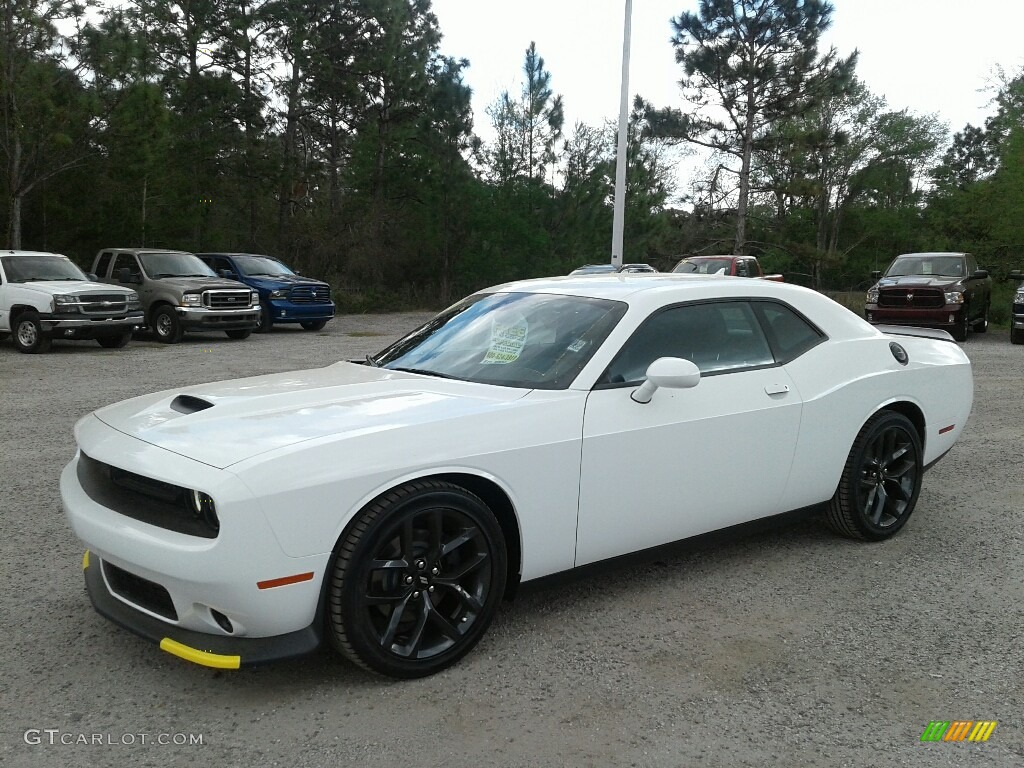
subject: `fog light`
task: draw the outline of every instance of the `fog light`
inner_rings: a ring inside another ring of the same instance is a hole
[[[211,615],[221,629],[229,634],[233,633],[233,626],[230,620],[225,615],[218,611],[211,608],[210,611]]]

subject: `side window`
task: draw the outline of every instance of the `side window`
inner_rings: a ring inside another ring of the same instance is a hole
[[[128,269],[131,276],[136,278],[141,277],[141,270],[135,257],[134,254],[120,253],[116,255],[111,273],[111,278],[118,279],[118,271],[125,268]]]
[[[222,257],[216,258],[212,267],[219,275],[221,270],[227,270],[234,275],[238,275],[236,271],[228,260]]]
[[[104,252],[100,257],[95,270],[95,274],[101,279],[106,277],[108,273],[108,269],[113,256],[112,252]]]
[[[756,308],[767,333],[778,363],[784,364],[803,354],[825,339],[825,335],[788,306],[771,302],[757,302]]]
[[[643,323],[626,343],[598,383],[605,386],[643,381],[649,364],[661,357],[675,357],[687,359],[695,363],[704,375],[775,364],[774,359],[764,334],[748,302],[734,301],[679,306],[658,312]]]
[[[967,274],[968,276],[973,275],[973,273],[979,269],[977,262],[974,256],[970,254],[966,255]]]
[[[748,260],[742,259],[737,261],[736,268],[736,276],[749,277],[750,273],[748,267]]]

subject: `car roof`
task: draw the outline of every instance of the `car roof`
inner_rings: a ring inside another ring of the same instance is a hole
[[[900,254],[895,258],[912,257],[962,257],[968,255],[966,252],[915,252]]]
[[[5,251],[0,251],[0,256],[13,256],[17,257],[40,256],[57,256],[63,258],[67,258],[67,256],[63,254],[51,252],[20,250],[7,250]]]
[[[194,252],[165,248],[152,248],[130,247],[112,247],[100,249],[102,251],[107,251],[128,252],[136,254],[159,253],[181,254],[194,255]]]
[[[195,255],[200,256],[214,256],[227,257],[248,256],[262,258],[268,258],[274,260],[281,261],[277,257],[266,254],[262,254],[246,252],[206,251],[196,252]]]

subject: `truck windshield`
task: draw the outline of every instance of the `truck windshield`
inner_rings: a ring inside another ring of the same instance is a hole
[[[55,254],[34,254],[30,255],[8,256],[0,257],[4,272],[9,282],[20,283],[35,281],[87,281],[87,277],[77,266],[66,257]]]
[[[142,266],[149,278],[180,277],[216,277],[216,273],[193,254],[185,253],[145,253],[140,255]]]
[[[962,277],[965,273],[964,268],[964,258],[956,256],[914,256],[914,257],[898,257],[886,272],[887,277],[918,275],[926,276],[930,275]]]
[[[271,257],[251,255],[238,255],[233,257],[238,268],[243,276],[261,276],[294,275],[295,273],[282,263]]]

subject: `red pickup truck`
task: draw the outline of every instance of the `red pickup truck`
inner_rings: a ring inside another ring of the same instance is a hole
[[[763,279],[772,281],[783,282],[783,276],[779,274],[766,275],[755,257],[749,256],[719,255],[711,256],[695,256],[682,259],[672,271],[676,273],[719,274]]]

